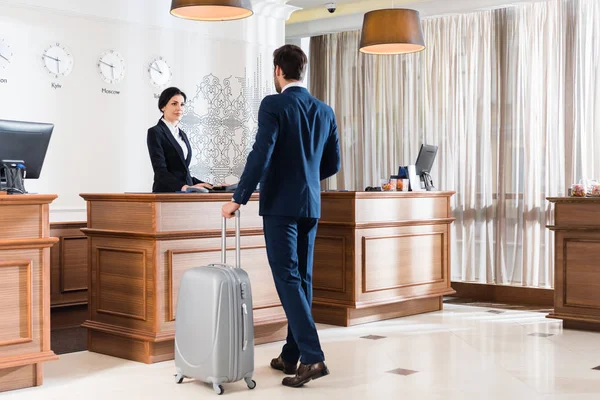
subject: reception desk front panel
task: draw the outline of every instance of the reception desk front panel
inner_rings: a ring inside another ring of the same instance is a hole
[[[186,269],[220,261],[221,205],[231,199],[231,194],[84,194],[88,207],[88,228],[83,230],[89,239],[89,318],[84,325],[88,330],[88,350],[149,363],[174,358],[173,345],[179,282]],[[315,246],[313,311],[316,321],[344,326],[442,309],[442,295],[451,294],[449,271],[450,216],[449,205],[452,192],[382,193],[327,192],[322,194],[322,213]],[[241,227],[242,265],[251,277],[254,301],[255,343],[284,339],[286,332],[286,320],[276,292],[267,258],[261,218],[258,214],[258,194],[242,210]],[[233,226],[228,226],[228,261],[234,261]]]
[[[450,286],[450,225],[454,220],[450,214],[450,198],[454,192],[331,192],[323,194],[322,215],[319,224],[315,249],[313,312],[317,321],[345,326],[442,309],[442,296],[454,293]]]
[[[50,247],[59,240],[49,236],[49,205],[57,195],[0,195],[0,392],[4,391],[42,385],[43,379],[43,362],[53,360],[58,358],[50,348]]]
[[[173,343],[179,284],[182,275],[187,269],[220,262],[221,242],[221,205],[231,199],[231,194],[158,194],[83,195],[88,205],[88,228],[83,230],[89,238],[90,266],[89,318],[84,325],[88,330],[88,350],[148,363],[172,359],[174,355]],[[271,277],[262,230],[262,220],[258,215],[258,204],[256,194],[242,211],[241,226],[241,255],[243,268],[249,273],[252,283],[256,344],[282,339],[286,332],[286,320]],[[228,227],[228,263],[234,263],[233,220]]]
[[[555,251],[554,312],[548,315],[549,318],[563,319],[563,327],[568,328],[600,331],[600,270],[598,263],[600,256],[600,198],[596,197],[586,198],[565,197],[547,199],[554,204],[554,225],[547,227],[555,232]]]

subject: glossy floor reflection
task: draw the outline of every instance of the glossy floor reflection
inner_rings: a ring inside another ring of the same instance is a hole
[[[600,333],[563,330],[561,321],[545,318],[545,313],[532,311],[500,310],[447,303],[443,311],[347,328],[319,325],[320,334],[331,375],[311,383],[300,389],[281,387],[282,374],[267,367],[270,359],[279,354],[281,342],[257,346],[255,377],[257,388],[251,391],[241,382],[225,385],[225,397],[239,399],[413,399],[417,400],[438,399],[561,399],[600,399],[600,371],[593,368],[600,366]],[[194,399],[210,399],[216,396],[210,386],[189,379],[178,385],[174,383],[174,365],[172,361],[147,365],[87,352],[64,354],[58,361],[45,364],[45,386],[0,394],[0,400],[43,399]]]

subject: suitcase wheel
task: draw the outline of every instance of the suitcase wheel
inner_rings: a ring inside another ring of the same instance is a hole
[[[222,385],[213,384],[213,389],[217,395],[222,395],[224,393],[224,389]]]
[[[175,380],[177,384],[183,383],[182,382],[184,378],[183,374],[179,373],[178,372],[175,376]]]
[[[250,378],[245,378],[245,381],[249,389],[253,390],[256,386],[256,382]]]

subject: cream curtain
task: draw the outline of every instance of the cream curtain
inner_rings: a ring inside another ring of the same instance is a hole
[[[414,164],[421,143],[438,144],[439,150],[432,175],[437,188],[457,191],[451,203],[456,221],[453,225],[452,280],[461,281],[545,287],[553,287],[553,235],[546,228],[551,212],[546,196],[563,196],[571,183],[600,176],[600,141],[594,133],[600,131],[600,0],[555,0],[502,9],[425,19],[423,27],[427,49],[417,54],[398,56],[366,56],[358,52],[360,32],[346,32],[311,38],[311,92],[332,106],[337,115],[342,151],[342,172],[324,184],[325,188],[361,190],[394,173],[399,165]]]

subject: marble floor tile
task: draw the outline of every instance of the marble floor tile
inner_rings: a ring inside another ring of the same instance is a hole
[[[280,353],[282,342],[255,346],[255,390],[249,390],[243,381],[224,385],[226,398],[239,399],[331,400],[340,399],[481,400],[595,400],[600,399],[600,370],[592,369],[600,366],[600,333],[564,330],[561,321],[545,318],[547,313],[524,310],[503,309],[501,313],[489,313],[491,309],[457,304],[445,304],[442,311],[350,327],[340,327],[318,324],[319,334],[331,374],[297,389],[282,387],[283,374],[270,368],[269,361]],[[0,394],[0,400],[50,400],[109,399],[114,400],[151,399],[216,399],[212,386],[190,379],[176,385],[174,378],[175,366],[173,361],[147,365],[89,352],[63,354],[59,360],[45,364],[44,386]]]

